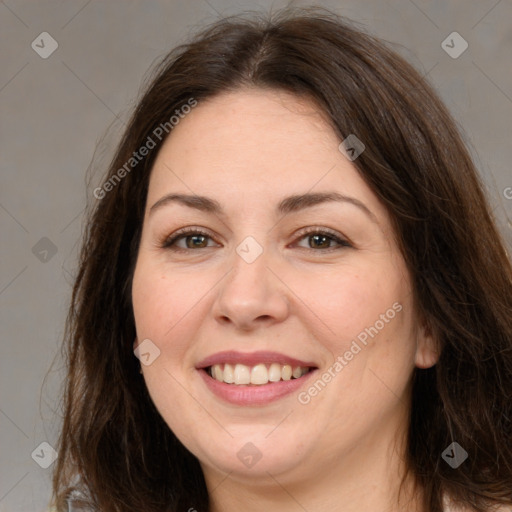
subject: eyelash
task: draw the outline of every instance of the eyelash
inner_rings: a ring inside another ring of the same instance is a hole
[[[348,241],[341,237],[335,232],[325,228],[309,228],[306,230],[299,232],[299,241],[308,237],[315,235],[319,235],[324,236],[337,243],[339,246],[318,249],[307,247],[301,247],[304,249],[316,252],[329,252],[339,250],[345,248],[351,248],[352,246]],[[162,249],[168,249],[177,252],[186,252],[201,249],[205,249],[210,247],[205,247],[196,249],[190,248],[180,248],[175,246],[176,242],[189,236],[199,235],[207,237],[213,240],[211,234],[199,228],[183,228],[163,240],[160,245]]]

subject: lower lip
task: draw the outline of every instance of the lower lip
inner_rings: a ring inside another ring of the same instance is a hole
[[[272,402],[298,391],[304,384],[308,382],[317,369],[312,370],[300,378],[261,385],[238,385],[221,382],[209,376],[205,369],[201,369],[199,372],[210,391],[220,398],[232,404],[243,406],[258,405],[264,405]]]

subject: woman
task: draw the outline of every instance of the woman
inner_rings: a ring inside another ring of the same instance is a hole
[[[163,62],[138,105],[102,186],[97,188],[66,330],[69,367],[59,458],[53,479],[57,510],[82,506],[99,511],[163,511],[302,510],[485,511],[512,505],[512,324],[512,270],[504,245],[493,222],[476,170],[448,112],[421,76],[383,44],[330,13],[309,10],[281,12],[270,21],[230,19],[215,24],[190,43],[173,51]]]

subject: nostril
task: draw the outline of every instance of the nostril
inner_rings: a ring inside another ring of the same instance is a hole
[[[228,325],[236,323],[228,316],[226,315],[220,315],[217,319],[220,324],[228,326],[226,325]]]
[[[257,321],[267,321],[273,318],[269,315],[262,315],[256,318]]]

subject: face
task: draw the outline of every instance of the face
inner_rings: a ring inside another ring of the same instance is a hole
[[[340,141],[313,103],[282,92],[249,90],[227,93],[199,104],[175,127],[158,154],[150,179],[144,223],[132,291],[137,337],[134,346],[141,344],[143,376],[155,405],[170,428],[200,462],[207,478],[217,472],[240,478],[264,478],[268,473],[296,481],[333,470],[342,461],[356,463],[388,449],[399,430],[406,428],[411,375],[415,366],[428,367],[435,363],[435,355],[415,313],[410,277],[395,241],[388,213],[339,148]]]

